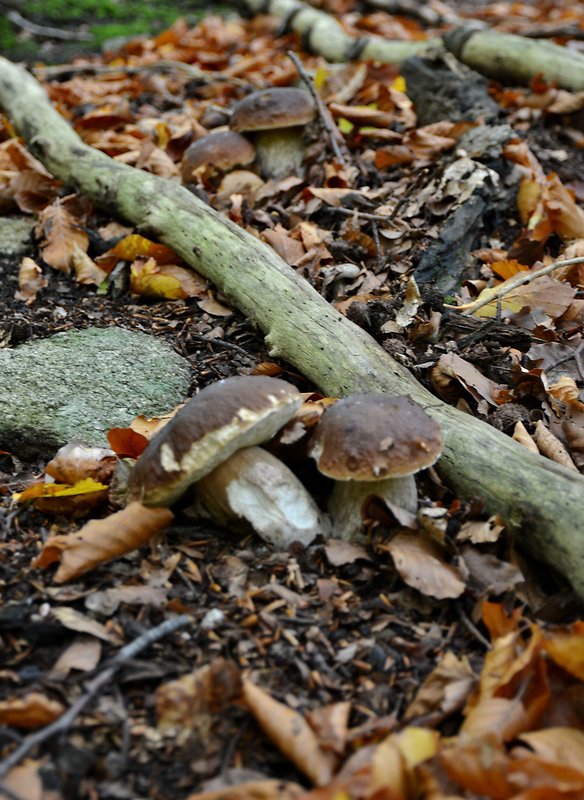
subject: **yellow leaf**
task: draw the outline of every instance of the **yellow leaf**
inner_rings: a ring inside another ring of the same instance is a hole
[[[14,499],[21,503],[44,497],[61,497],[86,494],[96,492],[100,492],[108,489],[107,485],[98,482],[91,478],[85,478],[72,485],[52,482],[44,483],[34,483],[22,492],[13,495]]]
[[[405,78],[401,75],[398,75],[391,84],[389,88],[405,93],[407,90],[407,86]]]
[[[148,297],[168,299],[183,299],[188,296],[183,290],[179,280],[172,275],[164,274],[161,269],[152,257],[145,261],[136,261],[131,265],[130,288],[132,293]]]

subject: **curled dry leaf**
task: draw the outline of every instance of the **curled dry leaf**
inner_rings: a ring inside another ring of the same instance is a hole
[[[43,259],[52,267],[62,272],[69,273],[71,269],[71,259],[76,246],[84,252],[88,250],[89,238],[85,231],[81,228],[79,223],[61,201],[57,198],[54,203],[43,210],[40,214],[37,229],[42,236],[41,249]]]
[[[75,273],[78,284],[95,285],[99,286],[107,277],[108,273],[101,269],[85,251],[75,242],[73,248],[71,255],[71,265]]]
[[[397,571],[406,584],[429,596],[439,599],[454,598],[459,597],[465,590],[465,584],[456,568],[446,563],[443,559],[441,549],[437,543],[428,537],[418,534],[399,533],[389,543],[387,547],[393,558]]]
[[[92,636],[81,635],[75,638],[73,642],[63,651],[53,666],[49,673],[49,678],[54,681],[64,680],[73,669],[85,672],[89,672],[96,668],[101,656],[102,647],[100,641]]]
[[[33,568],[45,568],[56,562],[62,562],[54,578],[55,582],[60,583],[76,578],[102,563],[116,558],[144,545],[154,536],[168,526],[173,518],[173,514],[169,509],[159,508],[147,508],[138,502],[132,502],[125,508],[101,520],[92,520],[76,533],[52,536],[47,539],[40,554],[35,558],[32,564]]]
[[[14,796],[20,798],[26,798],[26,800],[44,800],[48,797],[43,788],[43,783],[40,772],[44,764],[44,760],[36,760],[28,759],[20,765],[12,769],[2,780],[2,786],[12,791]]]
[[[39,692],[31,692],[21,698],[9,698],[0,702],[0,724],[23,729],[35,729],[44,727],[60,717],[66,709],[60,702],[50,699]]]
[[[130,288],[132,293],[147,297],[169,299],[185,299],[191,297],[198,297],[204,295],[206,288],[206,283],[193,271],[174,264],[158,264],[154,258],[138,259],[133,262],[130,269]]]
[[[250,781],[233,786],[229,786],[219,789],[200,792],[190,795],[186,800],[298,800],[306,794],[305,790],[297,784],[290,782],[271,779]]]
[[[18,283],[18,290],[15,294],[15,299],[23,301],[28,305],[32,305],[36,299],[37,293],[41,290],[46,287],[48,283],[47,279],[43,276],[41,268],[36,264],[34,260],[28,257],[24,257],[19,268]]]
[[[159,687],[156,693],[157,728],[163,733],[172,735],[184,742],[195,730],[203,734],[211,716],[217,714],[229,704],[241,697],[242,687],[241,675],[235,663],[221,658],[190,673]]]
[[[91,478],[97,482],[104,484],[110,481],[115,465],[115,456],[114,451],[106,448],[87,446],[78,441],[74,440],[59,449],[53,459],[46,465],[45,472],[56,481],[63,483],[74,484],[85,478]]]
[[[118,643],[119,638],[115,632],[106,628],[103,624],[83,614],[68,606],[60,606],[52,610],[51,616],[67,629],[90,635],[104,641]]]
[[[119,457],[124,458],[132,458],[137,459],[148,445],[148,438],[142,434],[137,432],[131,428],[112,428],[107,433],[107,439],[112,448]]]
[[[277,701],[266,692],[248,680],[243,681],[243,699],[248,709],[271,740],[289,759],[303,773],[317,786],[324,786],[330,781],[332,774],[331,762],[328,755],[321,749],[316,735],[301,715],[284,704]]]
[[[515,426],[512,438],[527,449],[533,453],[539,454],[539,449],[522,422],[518,420]]]
[[[464,705],[475,683],[476,678],[466,656],[459,658],[451,651],[447,651],[438,664],[425,679],[415,697],[406,710],[405,715],[405,720],[411,720],[417,717],[422,717],[433,712],[437,712],[441,715],[447,716],[461,709]]]
[[[545,456],[571,470],[578,471],[571,457],[560,440],[539,420],[536,424],[534,439],[540,453]]]

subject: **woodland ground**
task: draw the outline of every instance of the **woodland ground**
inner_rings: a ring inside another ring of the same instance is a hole
[[[480,608],[488,597],[504,612],[524,613],[522,627],[570,622],[582,615],[582,606],[562,580],[516,551],[503,530],[499,540],[482,546],[479,560],[467,559],[466,593],[454,600],[437,599],[405,585],[390,556],[387,536],[395,521],[382,514],[371,521],[369,544],[353,548],[319,540],[309,547],[274,553],[256,537],[241,538],[208,524],[194,526],[181,519],[152,545],[92,571],[74,583],[54,585],[48,572],[29,567],[48,534],[76,530],[80,523],[66,516],[51,517],[33,508],[16,509],[9,497],[42,472],[44,463],[23,463],[9,454],[1,454],[0,465],[3,490],[0,562],[3,701],[35,691],[69,707],[82,692],[88,674],[73,669],[60,676],[54,666],[74,642],[103,661],[175,612],[190,614],[193,623],[156,643],[123,666],[108,688],[76,719],[69,731],[46,741],[28,764],[27,782],[41,776],[44,789],[35,795],[19,794],[17,785],[6,796],[30,799],[182,800],[216,777],[220,787],[258,777],[292,781],[308,789],[307,777],[279,750],[242,703],[207,698],[180,737],[165,737],[156,726],[156,690],[167,682],[225,657],[279,701],[325,727],[324,707],[350,702],[350,719],[341,750],[346,755],[406,725],[404,715],[424,681],[449,650],[468,663],[477,681],[490,643]],[[315,388],[286,364],[273,363],[258,332],[235,311],[222,316],[201,309],[196,298],[154,301],[112,286],[105,296],[59,272],[48,272],[48,285],[30,306],[15,298],[19,262],[2,261],[0,343],[8,348],[64,330],[116,325],[162,337],[190,361],[193,371],[192,393],[220,378],[249,373],[266,361],[306,393]],[[444,316],[441,336],[431,342],[382,333],[381,327],[404,296],[399,274],[387,279],[396,297],[353,303],[352,317],[411,368],[444,355],[452,338],[461,339],[458,354],[499,385],[514,386],[509,347],[525,353],[533,341],[524,329]],[[541,119],[526,127],[525,138],[546,173],[553,171],[583,200],[584,151],[564,133],[562,122]],[[445,529],[451,562],[459,558],[463,548],[453,540],[465,525],[489,526],[479,499],[465,503],[429,478],[420,485],[424,506],[448,509]],[[509,434],[520,419],[529,425],[542,416],[535,400],[489,408],[489,421]],[[430,704],[426,713],[418,709],[412,721],[454,737],[462,722],[462,705],[446,711]],[[54,618],[50,609],[65,607],[101,624],[98,630]],[[0,749],[6,755],[28,732],[8,724],[0,730]],[[358,254],[371,259],[372,233],[339,252],[337,262]],[[94,231],[111,221],[97,212],[90,222],[94,256],[107,248]],[[286,219],[285,200],[269,210],[273,218]],[[60,11],[46,15],[51,24],[66,25]],[[582,715],[562,722],[584,731]],[[489,795],[462,789],[460,797],[477,798]],[[249,212],[251,226],[268,215],[263,208],[256,218]],[[311,470],[304,480],[322,490]],[[41,14],[30,2],[22,11]],[[419,379],[432,387],[427,371]],[[517,231],[508,231],[509,245]],[[425,307],[429,319],[432,298]]]

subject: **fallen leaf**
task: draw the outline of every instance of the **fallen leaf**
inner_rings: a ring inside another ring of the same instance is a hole
[[[347,541],[338,539],[328,539],[325,546],[325,552],[330,563],[334,566],[340,566],[353,563],[359,559],[370,561],[371,557],[364,546],[353,544]]]
[[[77,282],[84,285],[95,285],[99,286],[107,277],[108,273],[99,267],[87,253],[76,243],[74,243],[70,259],[70,263],[76,276]]]
[[[534,440],[541,454],[569,469],[579,472],[571,457],[561,441],[545,426],[541,420],[538,420],[535,427]]]
[[[66,629],[86,634],[108,642],[117,641],[118,637],[97,621],[81,613],[70,607],[64,606],[60,606],[51,610],[52,617],[60,622]]]
[[[167,299],[183,299],[201,296],[205,292],[206,284],[194,271],[172,264],[159,264],[151,257],[145,260],[137,259],[130,266],[130,289],[132,293],[147,297]]]
[[[413,700],[405,711],[405,719],[410,720],[428,715],[434,712],[439,712],[441,716],[447,716],[458,711],[464,707],[469,695],[475,684],[476,678],[466,656],[459,658],[451,651],[447,651],[442,657],[439,663],[425,679]]]
[[[428,537],[418,534],[398,533],[386,546],[394,561],[397,571],[404,582],[422,593],[439,599],[454,598],[459,597],[465,590],[465,584],[456,568],[446,563],[443,559],[441,549],[435,541]]]
[[[93,671],[99,662],[102,650],[101,645],[99,640],[93,636],[79,636],[64,650],[49,672],[49,679],[58,681],[64,680],[73,669],[85,672]]]
[[[36,760],[28,759],[20,765],[9,771],[0,784],[0,796],[7,796],[1,790],[2,787],[12,791],[15,798],[26,798],[26,800],[44,800],[46,797],[41,776],[41,770],[44,765],[44,760]]]
[[[87,234],[81,227],[78,221],[58,198],[40,213],[37,228],[38,234],[42,236],[41,249],[42,256],[45,262],[55,269],[67,273],[71,271],[71,259],[76,246],[86,253],[89,245],[89,238]]]
[[[94,446],[88,446],[79,441],[73,440],[60,448],[54,457],[45,467],[45,473],[50,476],[56,481],[69,484],[75,484],[85,478],[90,478],[99,483],[105,484],[110,481],[115,464],[115,453],[110,449]]]
[[[584,622],[576,621],[567,629],[548,632],[544,639],[544,648],[553,661],[579,680],[584,681]]]
[[[226,786],[221,789],[199,792],[189,795],[187,800],[299,800],[307,794],[304,789],[295,783],[273,779],[267,779],[258,781],[250,781],[233,786]],[[345,800],[340,797],[336,800]]]
[[[332,777],[331,763],[327,754],[321,749],[315,734],[301,715],[284,704],[277,701],[266,692],[245,678],[243,684],[243,699],[248,709],[271,740],[289,759],[303,773],[317,786],[325,786]]]
[[[102,563],[116,558],[144,545],[153,537],[169,525],[173,518],[172,512],[165,508],[147,508],[138,502],[132,502],[122,510],[100,520],[92,520],[74,534],[50,536],[46,541],[41,552],[32,563],[33,568],[45,568],[56,562],[60,562],[60,566],[54,577],[55,582],[60,583],[76,578]]]
[[[65,708],[60,702],[50,699],[39,692],[31,692],[21,698],[9,698],[0,702],[0,724],[22,729],[35,729],[43,727],[58,719],[64,713]]]
[[[497,405],[496,394],[501,387],[493,381],[483,375],[478,369],[455,353],[442,354],[433,369],[431,376],[432,382],[443,397],[447,398],[452,390],[451,382],[455,380],[478,402],[483,400],[492,405]]]
[[[122,458],[132,458],[137,459],[148,445],[148,438],[142,434],[137,432],[131,428],[113,428],[107,431],[107,438],[110,445],[117,455]]]
[[[45,288],[48,284],[47,280],[43,275],[42,270],[30,257],[24,257],[19,268],[18,283],[18,290],[15,294],[15,299],[23,301],[29,306],[33,304],[39,291]]]

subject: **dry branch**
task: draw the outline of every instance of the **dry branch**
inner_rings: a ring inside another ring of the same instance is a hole
[[[33,153],[54,175],[93,199],[100,207],[135,224],[141,232],[174,248],[192,267],[211,280],[229,300],[262,329],[273,354],[289,361],[327,394],[344,395],[361,390],[407,394],[419,402],[442,424],[446,442],[445,453],[439,463],[439,471],[455,492],[464,497],[482,496],[489,511],[501,513],[520,544],[559,570],[584,599],[584,516],[582,512],[584,477],[526,450],[492,427],[437,400],[367,334],[342,316],[268,247],[204,204],[178,184],[123,165],[83,143],[53,107],[35,79],[6,59],[0,58],[0,102]]]
[[[576,91],[584,90],[584,55],[547,41],[527,38],[516,35],[465,28],[458,28],[444,34],[443,39],[446,48],[465,64],[486,76],[510,84],[526,85],[537,75],[541,75],[547,81],[567,90]]]
[[[341,62],[353,60],[367,60],[399,64],[410,56],[424,52],[441,44],[441,39],[429,39],[425,41],[410,41],[388,40],[378,36],[368,36],[356,37],[347,33],[336,19],[330,15],[298,0],[241,0],[247,10],[255,14],[265,13],[275,17],[288,29],[302,36],[304,46],[312,52],[319,54],[331,62]]]

